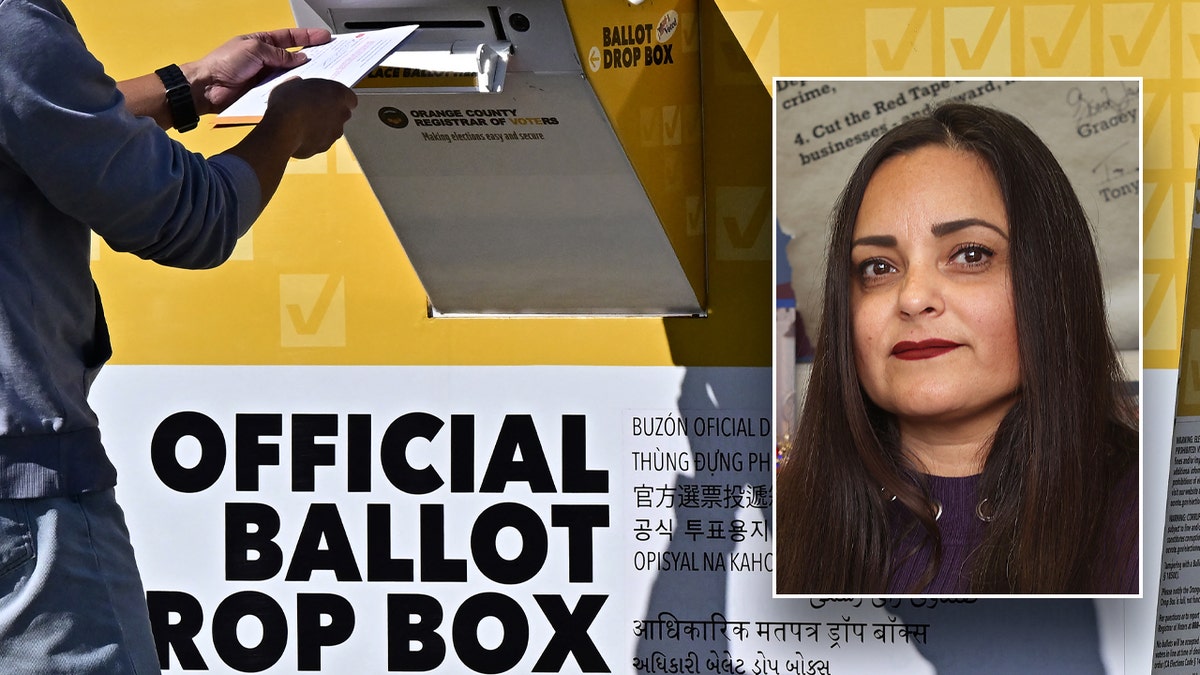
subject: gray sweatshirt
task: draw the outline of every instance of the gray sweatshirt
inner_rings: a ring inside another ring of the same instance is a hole
[[[91,232],[97,232],[111,248],[175,267],[208,268],[225,261],[260,210],[261,194],[255,174],[244,161],[226,154],[207,159],[189,152],[148,119],[131,117],[114,82],[88,51],[67,9],[57,0],[0,0],[0,498],[60,496],[112,487],[117,474],[101,445],[97,419],[87,400],[89,387],[111,351],[98,292],[90,272]]]

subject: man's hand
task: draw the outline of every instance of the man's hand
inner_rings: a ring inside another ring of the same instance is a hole
[[[296,28],[243,35],[231,39],[201,59],[179,65],[189,82],[197,113],[201,115],[223,111],[246,91],[275,70],[295,67],[307,61],[308,56],[288,49],[327,43],[332,38],[328,30]],[[124,96],[127,109],[134,115],[153,118],[162,129],[169,129],[173,122],[161,80],[153,72],[139,77],[118,82],[118,87]]]
[[[275,70],[292,68],[308,61],[303,52],[288,49],[328,43],[331,38],[329,31],[323,29],[291,28],[239,36],[231,39],[200,59],[180,66],[190,84],[199,115],[221,112],[249,89]]]
[[[292,139],[294,146],[290,147],[288,155],[301,159],[326,151],[342,134],[344,125],[357,105],[357,97],[352,90],[335,81],[320,79],[301,79],[293,78],[278,85],[270,95],[266,112],[258,126],[278,131],[283,138]]]
[[[269,96],[267,109],[261,121],[237,144],[226,152],[246,160],[259,178],[264,205],[270,199],[279,183],[289,158],[306,158],[327,150],[342,134],[343,128],[357,104],[357,97],[351,89],[333,80],[292,78],[279,84]]]

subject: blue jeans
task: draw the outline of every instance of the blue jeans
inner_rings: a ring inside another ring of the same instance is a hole
[[[102,673],[106,675],[160,673],[143,590],[123,514],[111,490],[62,498],[0,500],[0,672],[7,675],[65,673]]]

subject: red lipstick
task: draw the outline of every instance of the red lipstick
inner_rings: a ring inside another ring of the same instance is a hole
[[[902,360],[919,360],[933,358],[940,356],[960,346],[958,343],[940,339],[928,339],[917,342],[902,341],[894,345],[891,355]]]

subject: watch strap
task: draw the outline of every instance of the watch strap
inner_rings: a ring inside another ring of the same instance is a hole
[[[198,124],[199,118],[192,95],[190,85],[178,65],[172,64],[155,71],[156,75],[161,79],[166,90],[166,97],[172,121],[172,125],[178,132],[185,132],[195,128]]]

